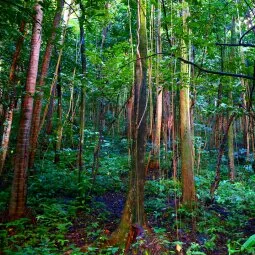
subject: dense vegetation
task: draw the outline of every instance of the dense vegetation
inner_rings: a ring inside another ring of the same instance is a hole
[[[255,6],[253,0],[114,0],[69,0],[0,0],[0,143],[0,254],[147,254],[208,255],[255,254],[255,136],[254,129],[255,51]]]

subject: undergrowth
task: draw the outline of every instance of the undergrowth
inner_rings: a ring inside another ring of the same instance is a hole
[[[102,251],[96,246],[96,242],[102,242],[108,238],[118,224],[125,201],[128,183],[129,167],[129,158],[109,140],[105,140],[102,147],[100,163],[97,175],[93,184],[92,168],[93,158],[87,157],[80,181],[78,183],[78,171],[75,165],[77,151],[69,149],[63,150],[61,155],[62,161],[57,166],[53,162],[53,153],[46,153],[41,161],[36,166],[36,171],[29,176],[28,185],[28,204],[31,216],[10,222],[6,222],[3,216],[0,228],[0,247],[3,254],[39,254],[43,255],[68,253],[76,255],[83,254],[120,254],[124,253],[117,247],[109,247]],[[255,250],[254,224],[255,206],[255,176],[246,165],[240,165],[237,170],[237,180],[233,183],[228,180],[228,170],[225,164],[222,168],[222,180],[215,195],[215,200],[213,204],[208,203],[210,185],[214,178],[214,167],[205,168],[202,161],[201,167],[195,177],[198,201],[193,212],[181,204],[181,182],[165,178],[147,179],[145,189],[145,206],[149,225],[157,237],[157,242],[168,250],[165,254],[175,254],[176,246],[184,248],[187,254],[237,254],[254,254]],[[10,188],[5,187],[0,193],[0,211],[4,216],[8,203]],[[145,246],[146,240],[139,239],[133,246],[134,250]],[[80,251],[80,247],[93,243],[85,253]],[[113,150],[109,150],[109,145],[113,146]],[[127,141],[122,141],[125,146]],[[90,154],[89,150],[86,154]]]

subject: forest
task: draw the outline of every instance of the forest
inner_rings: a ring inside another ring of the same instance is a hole
[[[0,0],[0,236],[0,255],[94,255],[106,254],[149,255],[255,255],[255,92],[255,0]]]

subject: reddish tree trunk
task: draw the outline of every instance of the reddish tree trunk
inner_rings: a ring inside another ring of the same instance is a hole
[[[51,36],[50,37],[48,41],[43,60],[41,74],[40,79],[38,84],[39,88],[38,87],[39,92],[37,97],[35,97],[32,122],[30,141],[31,149],[30,148],[29,163],[29,168],[33,168],[34,164],[34,160],[37,146],[38,134],[39,136],[40,119],[42,104],[42,98],[43,96],[42,91],[42,87],[43,87],[45,83],[45,79],[47,75],[49,67],[52,51],[53,45],[56,35],[56,30],[60,23],[62,11],[63,10],[64,2],[63,0],[59,0],[58,3],[58,8],[57,8],[53,23]]]
[[[35,6],[35,22],[33,28],[31,43],[31,48],[30,59],[28,68],[26,86],[25,91],[26,93],[23,99],[21,110],[21,118],[17,141],[16,153],[14,171],[14,179],[13,179],[11,195],[9,206],[9,215],[10,219],[17,219],[21,217],[25,214],[26,208],[27,179],[27,173],[29,150],[29,139],[31,124],[33,109],[33,96],[35,92],[35,88],[38,69],[39,55],[40,54],[42,21],[43,15],[42,8],[38,2]]]

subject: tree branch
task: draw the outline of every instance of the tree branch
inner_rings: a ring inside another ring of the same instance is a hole
[[[169,33],[168,27],[166,23],[164,21],[164,25],[165,27],[167,40],[170,45],[171,47],[172,45],[172,44]],[[162,0],[162,4],[164,16],[166,19],[167,16],[165,4],[164,0]]]
[[[227,76],[231,77],[242,78],[251,80],[255,80],[255,77],[241,74],[238,74],[225,72],[210,70],[206,69],[202,67],[197,64],[190,61],[182,58],[180,57],[177,58],[177,59],[187,64],[193,65],[195,67],[201,71],[205,73],[209,73],[223,76]]]
[[[193,62],[180,57],[177,57],[175,54],[171,53],[163,52],[161,53],[155,53],[150,55],[145,58],[148,58],[153,57],[159,54],[169,56],[178,60],[182,62],[193,66],[202,72],[207,73],[218,75],[231,77],[240,78],[251,80],[255,80],[255,76],[250,76],[248,75],[231,73],[227,72],[210,70],[206,69],[199,65]],[[128,62],[120,68],[123,68],[131,63],[141,59],[143,58],[135,58],[137,59]]]
[[[234,47],[239,47],[237,46],[244,47],[250,47],[255,48],[255,45],[254,44],[246,43],[239,43],[237,44],[233,43],[227,44],[229,43],[216,43],[217,46],[221,46]]]
[[[243,43],[242,42],[242,39],[251,31],[254,29],[255,29],[255,26],[253,26],[245,32],[240,38],[239,40],[239,44]]]

